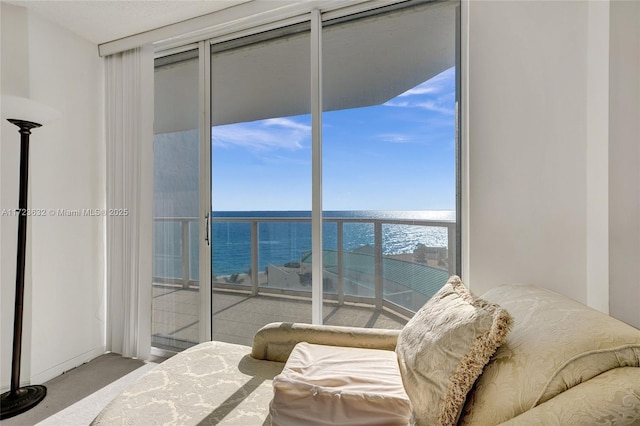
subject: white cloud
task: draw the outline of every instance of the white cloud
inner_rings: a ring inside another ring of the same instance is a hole
[[[408,107],[415,106],[407,101],[400,101],[390,100],[384,104],[385,106],[398,107]]]
[[[212,142],[214,146],[223,147],[229,147],[233,146],[260,151],[281,149],[292,150],[302,149],[305,141],[309,140],[311,131],[311,127],[305,124],[286,118],[276,118],[245,123],[239,123],[214,127],[212,130]]]
[[[389,107],[410,108],[420,108],[439,113],[450,115],[454,114],[454,103],[453,96],[455,89],[454,79],[455,75],[455,69],[451,68],[430,79],[388,101],[384,105]]]
[[[311,132],[311,126],[309,125],[303,124],[287,118],[273,118],[271,119],[267,119],[263,121],[264,125],[269,126],[278,126],[300,131],[307,132]]]
[[[412,138],[409,135],[403,134],[387,133],[389,134],[382,134],[378,135],[378,138],[382,140],[382,141],[394,143],[406,143],[411,142]]]
[[[403,97],[415,95],[421,95],[438,93],[442,91],[442,88],[435,86],[430,80],[423,83],[397,96],[399,97]]]
[[[451,102],[447,102],[446,96],[435,100],[416,101],[412,102],[402,101],[390,101],[383,104],[390,107],[411,108],[421,108],[429,111],[436,112],[441,114],[452,115],[455,113],[454,107]]]
[[[453,87],[455,75],[455,68],[450,68],[413,88],[397,96],[402,97],[417,95],[439,94],[451,89]]]
[[[435,101],[428,101],[424,102],[420,102],[415,104],[415,106],[431,111],[438,112],[443,114],[454,115],[455,112],[454,107],[450,107],[444,106],[440,103]]]

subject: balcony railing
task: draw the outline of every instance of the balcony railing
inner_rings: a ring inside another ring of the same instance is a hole
[[[385,307],[409,316],[446,282],[447,277],[455,273],[456,225],[453,221],[365,218],[326,218],[323,223],[334,237],[331,247],[323,250],[323,272],[324,298],[342,304],[346,302],[365,303],[379,309]],[[261,240],[260,226],[310,224],[311,218],[293,217],[213,217],[211,221],[211,229],[220,224],[247,224],[245,235],[247,265],[221,273],[215,269],[215,251],[219,250],[214,233],[212,240],[214,253],[213,272],[213,289],[242,289],[253,295],[264,294],[278,294],[310,298],[310,247],[297,247],[289,261],[273,260],[260,253]],[[186,289],[198,287],[197,247],[198,241],[197,218],[155,218],[155,224],[165,236],[155,243],[154,265],[166,264],[170,267],[154,267],[154,283],[176,285]],[[345,241],[345,228],[355,225],[372,229],[371,243],[347,249],[353,242]],[[397,252],[388,244],[391,232],[395,241],[402,241],[404,228],[415,240],[414,250]],[[438,246],[414,236],[427,228],[441,236]],[[286,238],[271,243],[288,244]]]

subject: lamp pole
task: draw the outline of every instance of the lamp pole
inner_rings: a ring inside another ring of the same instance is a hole
[[[12,363],[10,391],[3,393],[0,397],[0,419],[5,419],[22,413],[32,408],[46,397],[46,387],[39,385],[32,385],[20,387],[20,372],[22,341],[23,306],[24,298],[24,283],[26,248],[27,214],[28,175],[29,157],[29,137],[33,128],[41,127],[41,124],[23,120],[9,119],[7,120],[20,128],[19,132],[21,136],[21,146],[20,169],[18,224],[18,242],[16,272],[16,282]]]

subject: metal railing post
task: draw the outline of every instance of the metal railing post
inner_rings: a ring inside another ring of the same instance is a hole
[[[181,233],[182,255],[182,286],[185,290],[189,288],[189,266],[190,258],[189,235],[189,221],[185,219],[180,220],[181,226]]]
[[[337,258],[338,280],[337,287],[338,303],[340,306],[344,304],[344,256],[343,225],[344,225],[343,221],[337,221]]]
[[[456,274],[456,266],[457,262],[456,255],[456,227],[455,223],[447,226],[448,240],[447,256],[448,268],[448,272],[450,276]]]
[[[259,274],[258,267],[258,221],[252,221],[251,224],[251,286],[252,284],[251,294],[254,296],[258,294],[259,286],[258,278]]]
[[[374,277],[375,287],[375,305],[376,309],[381,310],[383,306],[383,261],[382,238],[382,223],[377,220],[374,224],[374,251],[375,273]]]

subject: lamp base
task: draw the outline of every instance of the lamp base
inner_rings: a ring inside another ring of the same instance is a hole
[[[0,397],[0,419],[6,419],[25,412],[34,407],[46,397],[46,387],[41,385],[31,385],[18,388],[15,392],[5,392]]]

